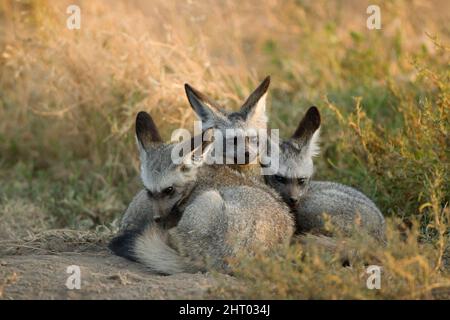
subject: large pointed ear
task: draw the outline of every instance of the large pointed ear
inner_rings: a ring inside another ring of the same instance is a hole
[[[182,160],[183,166],[188,168],[201,166],[205,162],[207,158],[207,154],[211,149],[213,145],[214,139],[214,128],[209,128],[202,132],[202,134],[192,138],[190,141],[186,141],[190,144],[189,152],[184,155]]]
[[[292,136],[291,140],[299,145],[303,146],[307,146],[307,152],[312,156],[316,155],[319,150],[318,142],[321,122],[320,114],[317,107],[313,106],[308,109],[305,115],[300,122],[296,130]]]
[[[247,121],[264,124],[267,124],[266,105],[267,90],[268,90],[270,83],[270,76],[267,76],[263,81],[252,93],[247,99],[241,108],[241,113],[243,113]]]
[[[142,111],[137,114],[136,120],[136,136],[138,143],[139,147],[146,150],[152,146],[158,144],[162,143],[162,140],[157,128],[152,118],[148,113]]]
[[[187,97],[192,108],[196,114],[202,122],[203,128],[210,128],[214,126],[216,118],[221,116],[220,106],[215,102],[199,91],[192,87],[188,84],[185,84],[185,89]]]

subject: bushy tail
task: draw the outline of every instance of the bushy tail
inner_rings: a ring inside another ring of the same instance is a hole
[[[194,273],[202,270],[192,264],[185,258],[179,255],[179,253],[168,245],[168,234],[167,230],[163,230],[154,225],[140,231],[129,231],[113,239],[110,244],[109,247],[114,253],[125,258],[142,263],[153,272],[169,275],[179,273],[187,272]]]

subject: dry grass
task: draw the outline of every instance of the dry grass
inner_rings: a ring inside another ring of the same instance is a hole
[[[448,253],[450,116],[449,61],[449,1],[381,1],[382,30],[369,31],[365,25],[367,1],[151,1],[76,1],[82,9],[82,29],[73,32],[65,28],[65,8],[74,1],[24,1],[0,0],[0,215],[9,216],[14,212],[25,220],[39,212],[46,224],[39,227],[93,229],[118,217],[139,187],[136,177],[137,160],[131,127],[137,110],[151,111],[166,138],[175,127],[192,127],[193,116],[183,92],[183,83],[188,82],[203,90],[230,108],[234,108],[264,75],[271,74],[273,79],[270,96],[271,125],[289,134],[306,108],[315,103],[323,115],[322,157],[317,160],[317,178],[338,181],[355,186],[373,199],[390,219],[390,242],[386,248],[373,248],[365,241],[352,268],[341,268],[336,256],[295,245],[277,259],[261,257],[248,262],[249,268],[238,271],[247,286],[225,290],[222,295],[235,297],[316,298],[420,298],[441,297],[431,293],[448,285],[448,272],[445,268]],[[373,256],[382,264],[386,275],[385,290],[373,291],[365,289],[364,259]],[[19,230],[16,225],[8,223],[1,230]]]
[[[323,244],[314,237],[308,241],[297,241],[276,256],[258,253],[253,257],[243,256],[234,268],[234,275],[242,281],[231,284],[224,282],[209,291],[212,297],[220,296],[227,299],[396,299],[450,299],[450,246],[447,236],[442,234],[431,241],[423,241],[418,220],[409,226],[398,218],[389,218],[387,228],[387,245],[381,245],[366,235],[355,233],[352,238],[336,236],[331,243]],[[369,266],[381,267],[381,288],[369,290],[367,284],[370,274],[367,270]],[[436,228],[447,231],[450,211],[447,207],[444,212],[439,212]],[[445,219],[446,223],[440,223],[439,219]]]
[[[27,202],[23,200],[15,199],[9,201],[5,201],[1,204],[0,211],[0,218],[2,222],[0,226],[0,241],[4,239],[12,239],[17,240],[32,233],[41,231],[47,229],[50,223],[48,221],[52,216],[31,202]]]

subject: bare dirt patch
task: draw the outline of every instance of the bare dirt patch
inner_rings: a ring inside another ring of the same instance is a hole
[[[152,274],[142,266],[113,255],[106,248],[108,237],[100,237],[97,233],[68,230],[51,230],[36,235],[32,235],[19,241],[4,239],[0,240],[0,299],[195,299],[210,298],[209,289],[219,284],[218,275],[206,274],[180,274],[172,276],[164,276]],[[67,266],[78,265],[81,271],[81,290],[69,290],[66,286],[67,278],[71,275],[66,272]],[[223,275],[219,275],[226,281],[233,278]]]

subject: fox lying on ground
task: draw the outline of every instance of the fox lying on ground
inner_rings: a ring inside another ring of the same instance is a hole
[[[318,151],[318,139],[320,124],[320,115],[316,107],[312,107],[308,111],[291,138],[280,143],[278,147],[280,155],[278,171],[271,175],[264,176],[264,182],[278,192],[294,214],[297,226],[297,233],[312,232],[326,233],[324,213],[328,215],[332,223],[340,230],[349,231],[356,227],[364,229],[379,239],[384,236],[384,218],[374,203],[359,191],[341,184],[323,181],[311,181],[313,171],[313,158]],[[168,237],[173,231],[165,232],[160,229],[174,227],[184,214],[185,208],[176,202],[165,201],[158,203],[150,196],[146,190],[142,190],[132,201],[126,212],[121,225],[122,234],[112,241],[111,248],[118,254],[136,260],[144,261],[145,244],[159,243],[162,247],[180,236]],[[235,127],[241,128],[244,134],[249,127],[267,128],[267,117],[265,113],[265,99],[269,81],[268,77],[251,95],[239,112],[231,113],[225,112],[214,102],[198,91],[187,85],[186,92],[191,105],[203,122],[203,128],[214,128],[221,131]],[[201,166],[208,169],[208,183],[214,186],[213,194],[222,187],[228,188],[222,184],[221,175],[230,173],[233,178],[239,177],[234,186],[241,186],[250,183],[252,187],[262,187],[261,179],[255,178],[255,170],[246,170],[244,165],[219,166]],[[163,250],[162,252],[173,252],[174,265],[181,266],[168,271],[151,265],[153,270],[163,273],[172,273],[177,270],[194,270],[192,263],[188,263],[176,253],[184,251],[178,248],[178,251]],[[227,147],[236,149],[240,146],[234,146],[236,139],[223,142]],[[258,205],[245,208],[261,217]],[[169,218],[161,219],[159,211],[169,212],[171,206]],[[245,159],[249,162],[253,159],[247,149],[243,149],[246,153]],[[153,121],[149,131],[157,132]],[[242,228],[247,224],[247,220],[241,220]],[[264,193],[274,194],[264,187]],[[155,141],[161,141],[160,137],[156,134]],[[149,238],[149,242],[136,241]],[[206,193],[212,199],[216,199],[212,194]],[[137,257],[136,252],[141,252],[141,258]],[[206,204],[203,208],[209,210]],[[274,197],[276,202],[280,198]],[[283,219],[287,218],[282,214]],[[141,244],[138,248],[137,243]]]
[[[265,182],[279,193],[294,213],[298,233],[315,232],[329,234],[325,229],[326,216],[330,217],[330,221],[339,231],[350,232],[356,227],[363,228],[378,239],[382,239],[384,235],[385,224],[383,216],[375,204],[367,197],[356,189],[338,183],[327,181],[314,181],[310,179],[313,174],[313,158],[318,152],[317,140],[320,127],[320,115],[316,107],[312,107],[308,111],[291,138],[280,143],[279,150],[279,170],[274,175],[264,175]],[[126,218],[134,222],[133,225],[141,225],[150,222],[149,198],[143,189],[133,200],[127,210]],[[359,222],[359,226],[354,225]]]
[[[356,228],[363,229],[378,239],[383,239],[385,228],[385,220],[377,206],[365,195],[352,187],[329,181],[315,181],[311,180],[313,173],[313,157],[317,155],[319,151],[318,141],[321,121],[319,112],[316,107],[311,107],[300,122],[296,130],[290,139],[282,141],[279,146],[279,170],[274,175],[264,175],[266,183],[277,191],[295,214],[297,229],[298,233],[312,232],[327,233],[325,229],[326,214],[332,224],[336,229],[345,233],[351,233]]]
[[[269,187],[246,177],[238,172],[224,165],[204,165],[208,148],[212,143],[204,139],[201,145],[183,157],[182,163],[176,165],[172,160],[173,149],[187,143],[191,146],[193,142],[167,143],[162,142],[152,118],[146,112],[139,112],[136,121],[136,133],[141,164],[141,176],[147,195],[147,199],[144,212],[152,212],[154,222],[126,229],[112,240],[109,247],[116,254],[142,263],[154,272],[165,274],[203,271],[212,269],[227,272],[229,268],[228,261],[242,253],[250,253],[261,250],[273,250],[288,244],[294,232],[294,223],[291,213],[279,195]],[[200,147],[201,159],[193,157]],[[204,132],[204,137],[213,130],[209,129]],[[165,223],[169,224],[169,228],[164,228]]]
[[[187,84],[185,86],[186,94],[191,106],[198,116],[202,121],[202,130],[213,128],[220,131],[224,140],[223,157],[224,163],[229,162],[228,167],[250,178],[259,180],[263,184],[259,163],[251,164],[258,160],[258,151],[255,147],[255,144],[247,143],[236,145],[235,140],[246,140],[250,139],[244,135],[251,128],[254,130],[267,130],[267,118],[265,109],[267,92],[270,82],[270,78],[266,77],[262,83],[253,91],[243,104],[239,111],[230,113],[225,111],[216,103],[197,90]],[[152,205],[148,203],[150,201],[145,190],[141,190],[134,198],[127,209],[120,224],[120,230],[132,229],[145,224],[152,223],[154,219],[153,214]],[[244,160],[242,164],[237,164],[236,154],[244,154]],[[233,131],[236,135],[227,136],[227,129],[238,129]],[[232,149],[236,152],[226,152]]]
[[[315,107],[311,107],[300,122],[292,137],[281,142],[278,147],[279,160],[278,171],[268,175],[261,175],[261,170],[252,170],[252,176],[257,175],[264,178],[264,182],[276,190],[295,213],[297,232],[301,233],[314,231],[325,233],[324,213],[329,216],[332,224],[340,231],[348,232],[359,227],[367,231],[378,239],[382,239],[384,235],[384,218],[377,206],[366,196],[354,188],[330,181],[310,181],[314,171],[313,159],[319,152],[318,142],[321,120],[319,110]],[[265,98],[269,77],[258,87],[266,90],[255,90],[256,93],[263,94],[264,98],[260,100],[257,121],[239,122],[243,108],[238,112],[232,113],[226,112],[206,95],[195,90],[188,97],[192,107],[203,123],[205,127],[213,127],[223,131],[230,128],[237,127],[244,133],[251,129],[267,129],[267,117],[265,113]],[[255,154],[258,159],[258,164],[261,164],[260,154]],[[273,145],[269,143],[265,144],[269,147]],[[239,168],[246,168],[242,164]],[[359,222],[359,226],[354,225]]]

